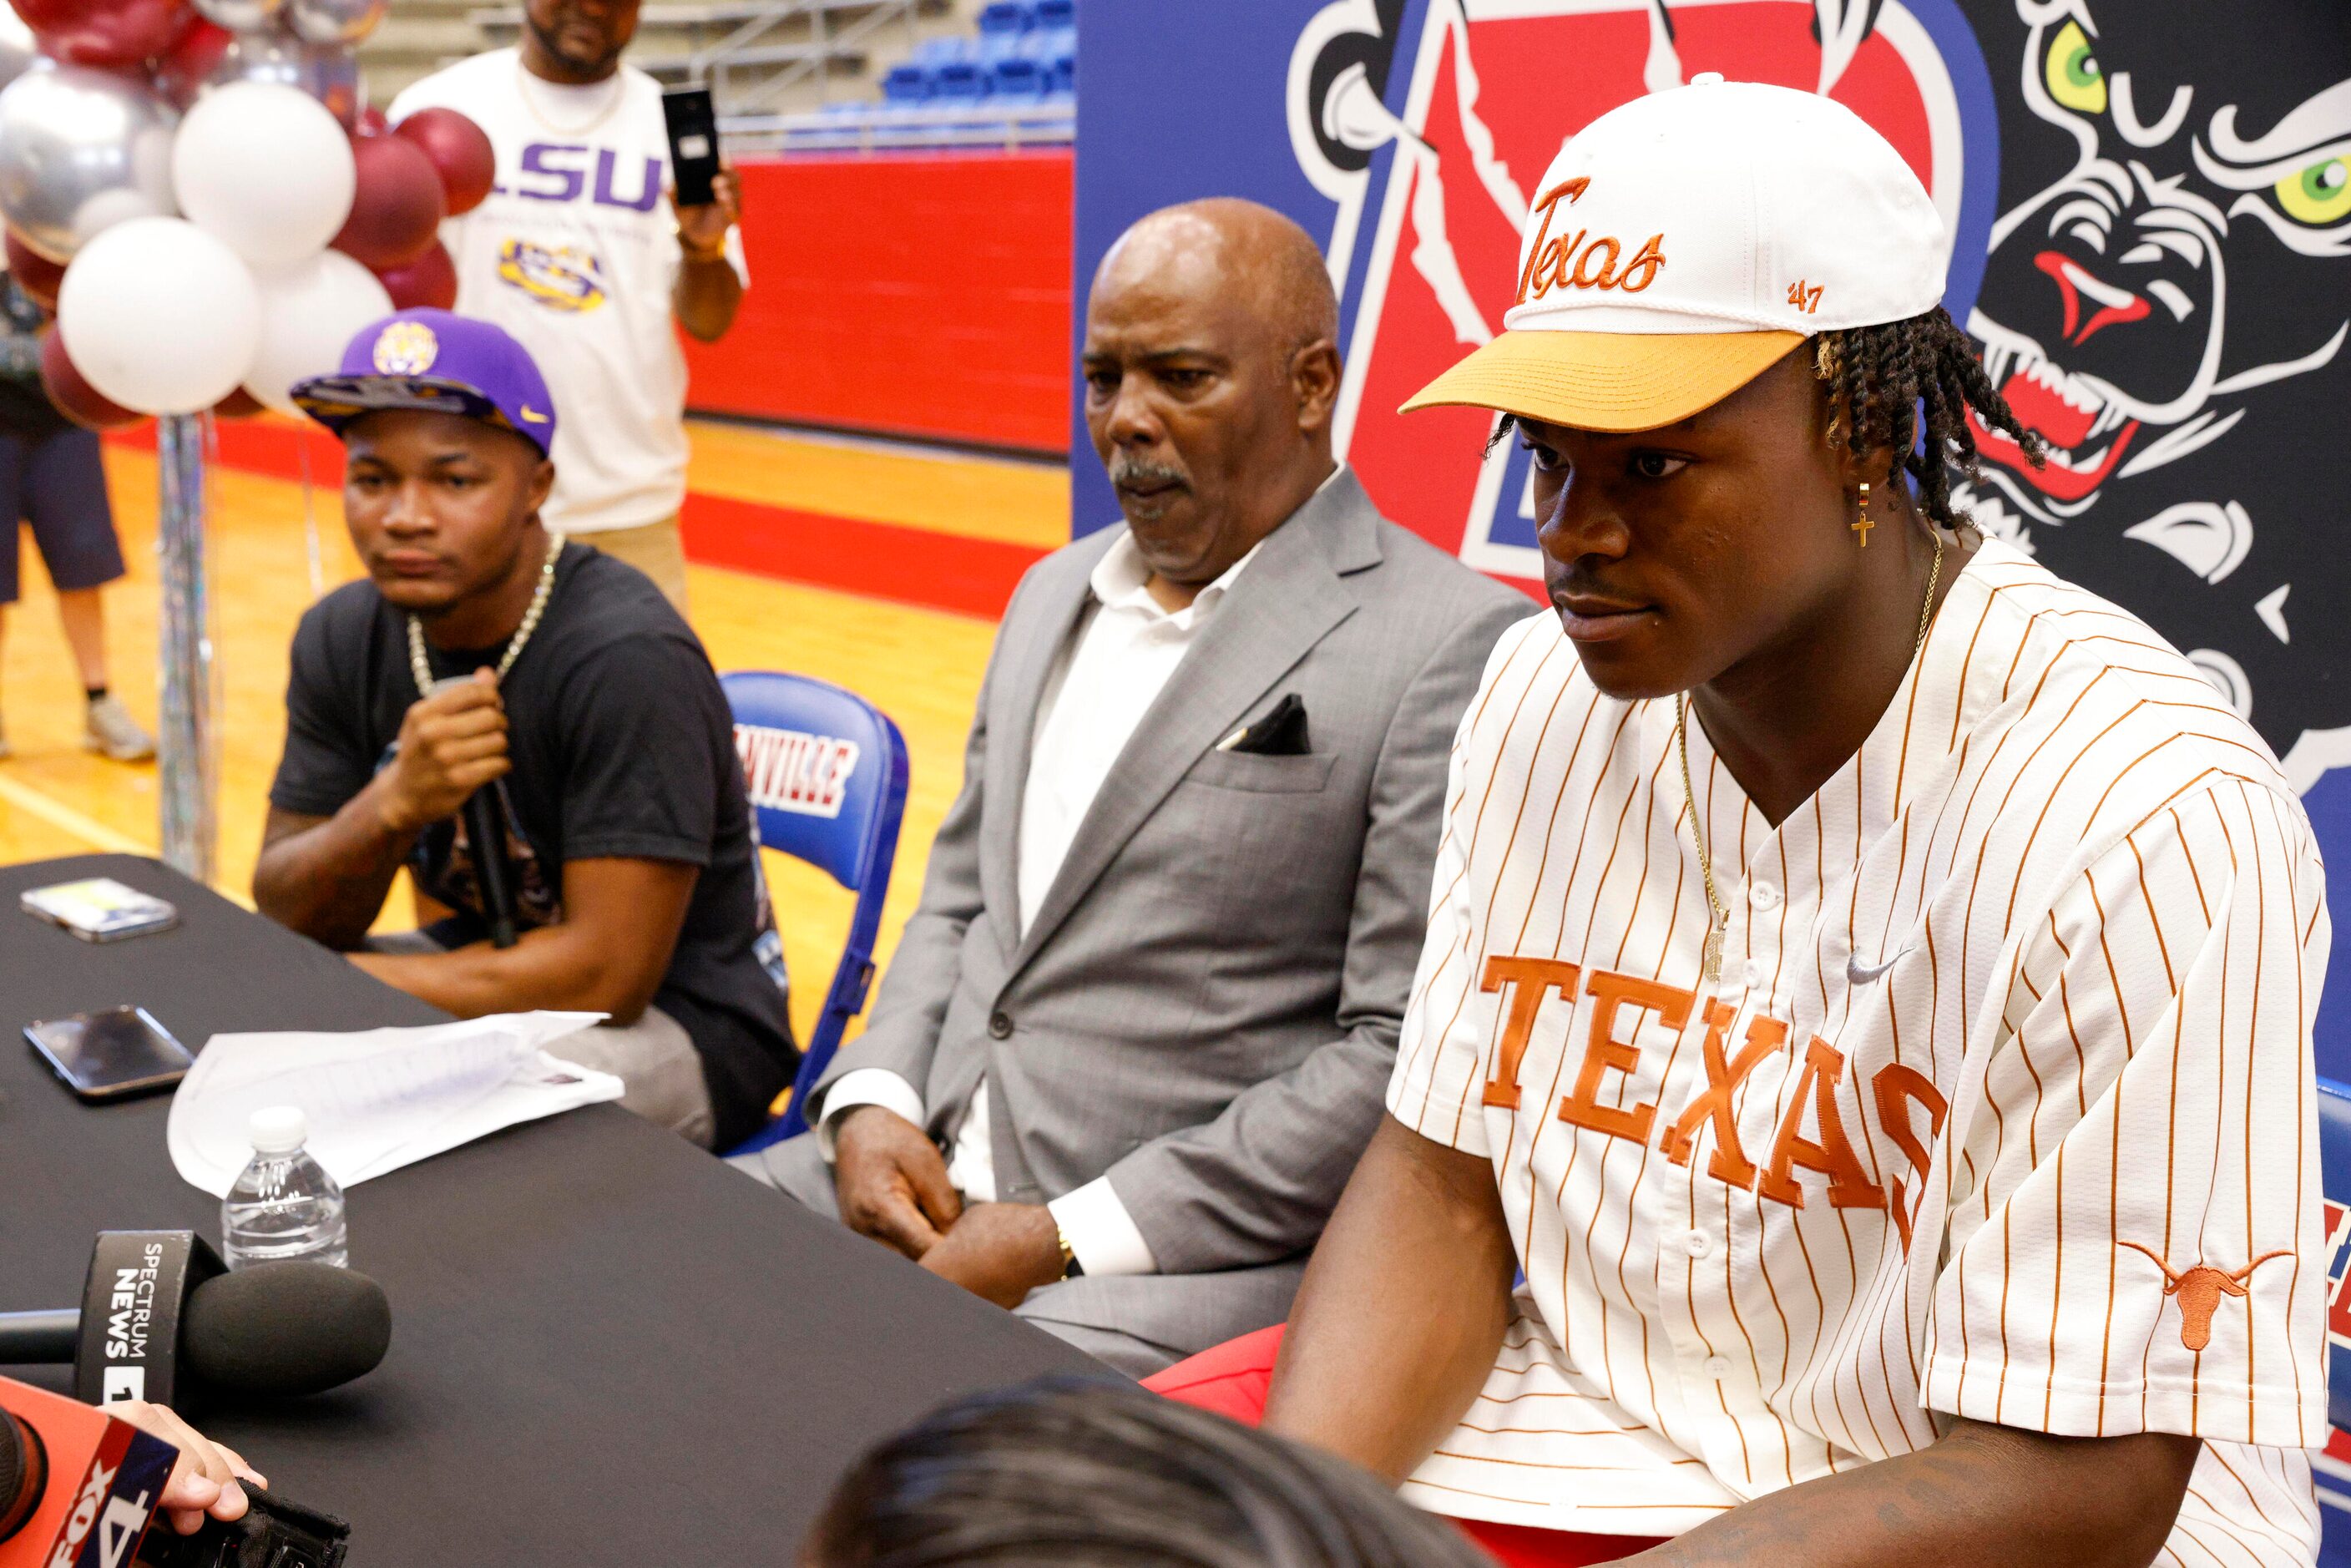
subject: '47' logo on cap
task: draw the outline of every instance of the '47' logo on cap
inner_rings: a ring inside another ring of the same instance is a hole
[[[1553,287],[1567,287],[1639,292],[1646,287],[1667,263],[1660,250],[1662,234],[1652,235],[1620,271],[1617,266],[1624,254],[1621,241],[1613,235],[1592,236],[1588,229],[1579,229],[1572,235],[1552,235],[1552,225],[1562,196],[1572,208],[1591,184],[1588,176],[1578,176],[1563,182],[1544,193],[1534,207],[1542,215],[1520,279],[1516,304],[1544,298]]]

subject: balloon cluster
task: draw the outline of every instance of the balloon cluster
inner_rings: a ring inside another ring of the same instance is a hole
[[[345,342],[364,324],[400,308],[455,303],[456,275],[436,235],[443,218],[469,210],[487,195],[494,175],[493,146],[476,124],[450,110],[426,110],[392,130],[361,105],[355,47],[382,18],[390,0],[0,0],[0,206],[7,270],[57,319],[42,347],[43,381],[54,402],[78,421],[99,428],[165,413],[291,412],[290,385],[335,368]]]

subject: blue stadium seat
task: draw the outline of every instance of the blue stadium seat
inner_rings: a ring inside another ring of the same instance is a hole
[[[1019,53],[1031,24],[1031,8],[1021,0],[993,0],[980,11],[977,20],[978,34],[975,57],[981,62],[991,65]]]
[[[882,86],[884,101],[891,104],[912,105],[928,101],[933,92],[932,73],[929,68],[918,64],[907,63],[892,68],[883,77]]]
[[[1023,58],[1008,57],[996,61],[990,71],[989,101],[994,104],[1024,106],[1040,97],[1045,88],[1046,74],[1036,62]]]
[[[1075,57],[1073,53],[1059,56],[1050,62],[1046,70],[1046,85],[1048,93],[1074,95]]]
[[[1076,26],[1074,0],[1033,0],[1031,26],[1042,30],[1072,29]]]
[[[806,1131],[804,1100],[835,1053],[848,1024],[862,1009],[874,971],[872,956],[894,858],[908,785],[909,754],[893,721],[855,694],[809,676],[746,671],[722,677],[761,844],[819,867],[857,895],[847,938],[785,1111],[734,1152],[749,1152]]]
[[[986,96],[988,79],[982,68],[972,61],[958,61],[935,68],[931,74],[933,102],[943,107],[976,103]]]

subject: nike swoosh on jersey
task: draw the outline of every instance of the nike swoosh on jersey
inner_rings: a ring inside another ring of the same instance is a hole
[[[1880,977],[1912,949],[1905,947],[1874,965],[1865,965],[1857,954],[1849,954],[1846,966],[1848,982],[1855,985],[1869,983]]]
[[[521,413],[524,420],[532,423],[549,423],[549,416],[532,410],[527,403],[521,406]]]

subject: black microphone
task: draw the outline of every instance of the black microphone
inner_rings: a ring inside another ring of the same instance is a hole
[[[76,1397],[93,1406],[141,1398],[186,1410],[210,1396],[292,1396],[334,1388],[375,1368],[387,1352],[391,1332],[389,1304],[381,1287],[365,1275],[322,1263],[297,1261],[261,1264],[227,1274],[208,1245],[190,1231],[100,1233],[81,1309],[0,1313],[0,1364],[73,1364]]]
[[[508,857],[495,782],[476,790],[461,808],[472,847],[478,884],[493,946],[500,950],[515,946],[518,939],[511,867]],[[471,683],[474,675],[457,675],[435,682],[429,690],[433,693]]]
[[[493,946],[502,949],[514,947],[518,940],[509,865],[497,801],[494,799],[495,786],[485,786],[466,800],[464,810]]]

